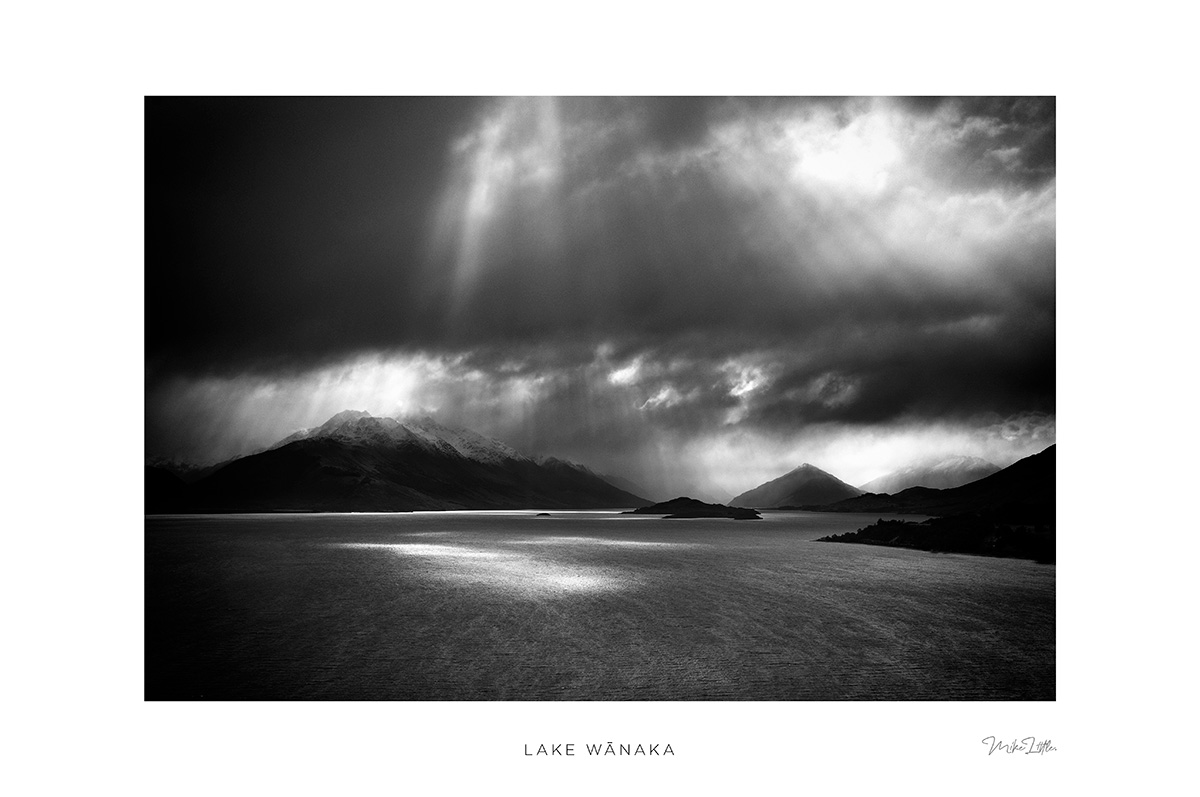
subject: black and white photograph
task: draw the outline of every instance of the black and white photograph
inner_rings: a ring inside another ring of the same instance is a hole
[[[1196,108],[1187,91],[1193,25],[1171,4],[1085,10],[1067,3],[633,3],[282,4],[275,0],[14,6],[5,17],[4,231],[5,449],[4,575],[6,794],[262,795],[959,795],[1173,794],[1189,781],[1195,545],[1187,510],[1196,438],[1193,380]]]
[[[1053,701],[1056,696],[1055,419],[1056,127],[1054,96],[888,97],[145,97],[145,699],[155,701],[439,700],[444,701]]]

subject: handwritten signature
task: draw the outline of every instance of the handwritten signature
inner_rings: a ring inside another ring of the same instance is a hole
[[[1038,741],[1033,735],[1019,740],[1015,739],[1011,742],[999,741],[994,735],[983,738],[982,743],[989,746],[988,756],[998,752],[1009,754],[1041,755],[1058,750],[1049,739]]]

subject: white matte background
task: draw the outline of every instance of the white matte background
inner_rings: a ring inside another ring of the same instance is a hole
[[[2,156],[5,490],[3,571],[5,792],[16,794],[290,795],[431,794],[1013,794],[1175,792],[1185,780],[1189,740],[1182,725],[1194,710],[1194,493],[1196,192],[1193,26],[1167,3],[1143,2],[1131,11],[1062,3],[863,2],[831,4],[613,2],[588,7],[542,2],[425,4],[240,2],[27,4],[4,11]],[[143,95],[151,94],[1057,94],[1058,134],[1058,386],[1059,480],[1057,701],[1050,703],[143,703]],[[588,742],[672,743],[674,758],[588,758]],[[1049,737],[1058,750],[1045,756],[989,756],[981,738]],[[579,756],[559,760],[524,758],[523,744],[575,742]]]

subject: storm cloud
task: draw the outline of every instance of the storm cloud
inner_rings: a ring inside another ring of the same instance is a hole
[[[151,98],[146,103],[146,353],[147,455],[214,460],[245,453],[348,407],[390,414],[428,410],[533,452],[569,457],[665,491],[691,484],[720,498],[807,460],[858,484],[920,453],[971,452],[1004,464],[1054,441],[1055,203],[1054,98],[568,98],[245,99]]]

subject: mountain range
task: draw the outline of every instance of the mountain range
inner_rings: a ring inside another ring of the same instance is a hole
[[[1043,451],[1020,460],[1005,468],[974,482],[950,489],[912,487],[892,495],[866,494],[823,505],[813,505],[805,508],[821,511],[919,514],[942,516],[976,513],[1002,514],[1011,517],[1023,517],[1053,520],[1055,504],[1055,446],[1051,445]]]
[[[300,430],[257,453],[202,468],[150,460],[145,468],[146,512],[319,511],[387,511],[473,509],[644,507],[650,503],[633,484],[616,476],[601,476],[582,465],[551,457],[532,458],[497,440],[429,418],[394,418],[347,410],[312,429]],[[907,468],[863,487],[893,486],[915,478],[938,483],[954,482],[976,472],[996,470],[981,478],[949,488],[912,486],[887,495],[861,490],[808,463],[729,500],[731,506],[759,508],[801,508],[824,511],[926,514],[936,516],[1002,511],[1007,515],[1052,517],[1054,505],[1054,450],[1053,446],[1002,470],[980,459],[957,457]]]
[[[1052,563],[1056,560],[1055,512],[1056,457],[1054,445],[1037,454],[1027,457],[996,473],[965,485],[943,490],[914,487],[891,496],[868,494],[814,509],[833,511],[925,514],[932,516],[919,522],[880,518],[876,523],[853,532],[822,537],[819,542],[866,544],[934,551],[1032,559],[1039,562]]]
[[[164,468],[146,466],[146,512],[310,511],[394,511],[465,509],[642,507],[651,501],[612,485],[584,466],[555,458],[530,458],[501,442],[466,429],[444,425],[429,417],[406,419],[373,416],[367,412],[348,410],[335,415],[319,427],[295,432],[264,451],[230,461],[190,484]]]
[[[784,475],[734,497],[728,502],[733,506],[759,508],[776,508],[831,503],[861,495],[863,491],[848,484],[811,464],[805,463]]]

